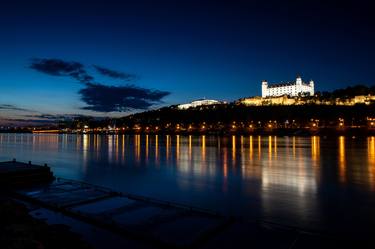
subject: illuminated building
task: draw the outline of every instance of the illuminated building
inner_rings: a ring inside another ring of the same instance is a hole
[[[282,83],[276,84],[268,84],[268,82],[264,80],[262,82],[262,96],[263,98],[268,97],[273,97],[286,95],[291,96],[297,96],[306,94],[307,95],[313,96],[314,94],[314,83],[311,79],[308,83],[303,82],[301,77],[299,76],[298,75],[295,82]]]
[[[215,100],[205,99],[199,99],[201,100],[192,101],[191,103],[181,104],[176,107],[179,109],[187,109],[192,107],[205,106],[209,105],[222,104],[226,102],[224,102]]]
[[[301,101],[296,98],[291,98],[287,96],[272,97],[268,97],[264,98],[256,96],[257,97],[245,98],[241,99],[237,102],[239,103],[250,106],[255,106],[274,105],[294,105],[302,103]]]

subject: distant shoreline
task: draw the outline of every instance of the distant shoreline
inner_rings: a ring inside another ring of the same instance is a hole
[[[263,136],[271,135],[280,136],[375,136],[375,129],[361,128],[317,128],[319,129],[304,128],[294,129],[290,128],[286,128],[264,129],[258,128],[250,131],[243,130],[233,131],[195,131],[191,132],[187,131],[165,131],[161,130],[158,132],[148,131],[150,132],[144,131],[137,132],[135,131],[124,131],[98,132],[70,132],[51,130],[43,130],[35,132],[29,131],[5,131],[7,130],[0,131],[0,133],[34,134],[75,134],[80,135],[87,134],[110,135],[181,135],[185,136],[190,135],[211,135],[220,136],[243,135],[249,136],[253,135],[258,136],[258,135]]]

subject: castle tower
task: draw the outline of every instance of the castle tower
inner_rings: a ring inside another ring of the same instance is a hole
[[[309,81],[310,91],[310,96],[314,96],[314,81],[312,80]]]
[[[265,80],[263,80],[262,83],[262,96],[263,98],[267,96],[268,94],[268,82]]]
[[[302,80],[301,76],[298,75],[296,79],[296,85],[302,85]]]

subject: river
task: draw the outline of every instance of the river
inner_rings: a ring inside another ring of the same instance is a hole
[[[0,161],[16,159],[20,161],[31,161],[37,164],[47,163],[53,170],[56,176],[84,181],[112,188],[116,190],[212,209],[228,215],[242,216],[251,219],[264,220],[300,228],[332,232],[352,232],[366,234],[375,223],[375,137],[354,138],[350,137],[317,137],[235,136],[218,137],[214,136],[143,135],[100,135],[40,134],[0,134]]]

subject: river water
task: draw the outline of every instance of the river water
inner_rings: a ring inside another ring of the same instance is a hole
[[[368,233],[375,224],[375,137],[354,138],[350,137],[287,137],[265,136],[228,136],[224,137],[210,136],[147,135],[86,135],[24,134],[0,134],[0,161],[10,160],[14,158],[20,161],[31,161],[38,164],[46,163],[51,166],[56,176],[80,180],[112,188],[119,191],[143,195],[165,200],[180,202],[200,207],[212,209],[228,215],[242,216],[251,219],[264,220],[305,229],[339,233],[356,233],[362,235]]]

